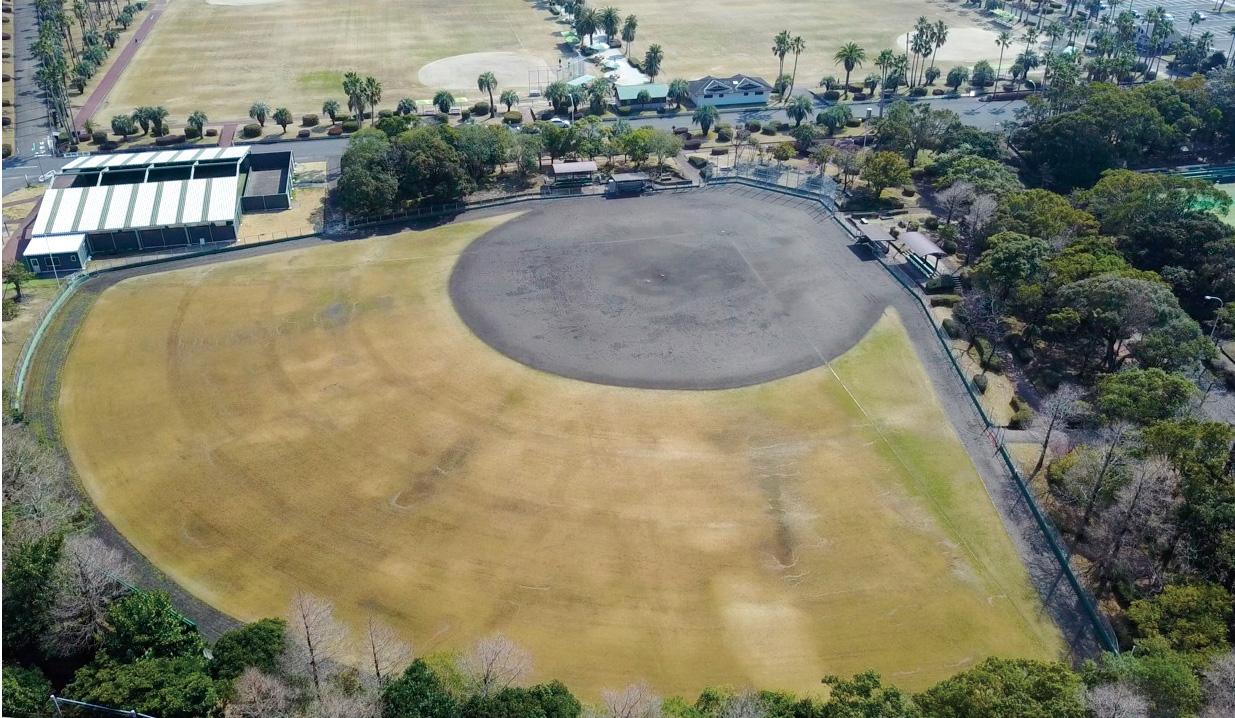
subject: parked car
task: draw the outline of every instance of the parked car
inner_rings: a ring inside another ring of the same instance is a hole
[[[562,118],[554,117],[549,120],[550,123],[558,127],[563,128],[568,128],[572,125],[570,121]]]

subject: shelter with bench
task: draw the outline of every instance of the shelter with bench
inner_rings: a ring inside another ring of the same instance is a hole
[[[597,164],[593,161],[578,161],[570,162],[562,161],[552,163],[551,171],[554,187],[575,187],[587,185],[592,183],[598,169]]]

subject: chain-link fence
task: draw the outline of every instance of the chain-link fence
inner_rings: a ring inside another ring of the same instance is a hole
[[[731,158],[727,156],[713,168],[707,179],[709,183],[724,183],[728,181],[737,181],[780,191],[788,191],[799,196],[820,201],[828,209],[834,211],[838,208],[836,198],[839,192],[839,186],[833,179],[818,171],[808,171],[777,162],[730,162]]]

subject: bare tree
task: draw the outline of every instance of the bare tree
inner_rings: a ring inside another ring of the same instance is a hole
[[[1058,482],[1063,490],[1062,499],[1077,506],[1081,511],[1080,523],[1076,530],[1077,543],[1085,541],[1090,522],[1101,509],[1109,505],[1122,485],[1128,480],[1126,443],[1129,433],[1129,426],[1119,423],[1104,429],[1095,445],[1078,447],[1060,473]]]
[[[18,543],[43,537],[61,528],[69,522],[80,506],[71,486],[68,468],[58,454],[51,448],[41,443],[26,430],[6,418],[3,423],[2,447],[3,497],[5,509],[5,538]]]
[[[632,684],[621,690],[606,690],[602,692],[603,715],[607,718],[660,718],[662,714],[662,699],[654,693],[648,684],[641,682],[636,684]]]
[[[1161,532],[1170,521],[1179,482],[1179,476],[1169,460],[1164,457],[1153,457],[1133,463],[1130,481],[1118,490],[1113,505],[1101,516],[1109,546],[1097,563],[1100,583],[1105,586],[1111,574],[1111,569],[1119,560],[1129,537],[1150,539]],[[1145,556],[1147,565],[1153,563]]]
[[[1149,714],[1149,705],[1147,699],[1134,688],[1123,682],[1098,685],[1086,691],[1086,701],[1094,718],[1146,718]]]
[[[519,681],[530,673],[532,660],[528,652],[501,634],[497,634],[478,641],[460,660],[460,669],[473,693],[486,697]]]
[[[765,718],[767,711],[766,706],[757,693],[748,690],[731,698],[720,711],[719,718]]]
[[[958,181],[937,194],[936,198],[941,208],[945,213],[945,224],[951,224],[954,218],[960,215],[973,203],[977,196],[972,184],[962,181]]]
[[[335,617],[333,604],[327,600],[298,591],[292,600],[287,619],[286,649],[283,656],[286,670],[291,674],[304,676],[312,682],[315,697],[319,703],[323,700],[323,684],[335,671],[340,653],[345,643],[347,635],[346,628]]]
[[[286,718],[293,715],[294,693],[287,685],[277,678],[262,672],[258,668],[250,667],[234,682],[235,697],[226,707],[224,711],[225,718]]]
[[[407,668],[413,657],[413,651],[411,645],[401,640],[398,634],[390,627],[370,615],[366,622],[363,641],[363,653],[370,672],[365,674],[372,678],[373,685],[380,691],[389,681]]]
[[[312,714],[315,718],[378,718],[381,714],[380,702],[375,695],[363,692],[357,693],[347,693],[334,690],[326,692],[315,708]]]
[[[1235,715],[1235,651],[1231,651],[1217,657],[1204,672],[1204,687],[1207,700],[1207,704],[1200,718],[1229,718]]]
[[[1030,479],[1034,478],[1043,467],[1053,433],[1059,429],[1065,428],[1068,422],[1083,411],[1084,406],[1081,402],[1082,391],[1074,385],[1064,385],[1044,400],[1035,416],[1034,429],[1043,433],[1043,438],[1039,456],[1030,475]]]
[[[45,638],[45,647],[52,655],[71,656],[95,647],[107,625],[107,611],[111,602],[124,595],[127,589],[123,583],[132,577],[131,567],[120,552],[91,536],[75,535],[67,539],[54,582],[55,597],[51,612],[53,620],[52,628]]]
[[[965,266],[973,263],[980,249],[984,245],[995,218],[998,207],[998,201],[992,195],[977,195],[970,204],[968,209],[961,221],[961,230],[960,235],[965,252]]]

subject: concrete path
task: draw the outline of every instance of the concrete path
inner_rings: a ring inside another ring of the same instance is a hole
[[[235,133],[238,125],[237,123],[226,123],[221,127],[218,145],[220,147],[229,147],[233,145]]]
[[[166,7],[168,0],[157,0],[150,7],[147,15],[128,44],[122,48],[118,57],[75,115],[74,122],[75,129],[80,130],[84,125],[101,107],[138,50],[142,41],[150,32]]]
[[[32,48],[38,37],[38,28],[34,0],[14,0],[13,28],[11,48],[14,56],[14,126],[5,141],[13,144],[14,159],[30,158],[41,149],[36,146],[49,138],[53,132],[44,97],[35,80],[37,65]],[[6,169],[12,166],[13,160],[5,160]]]

